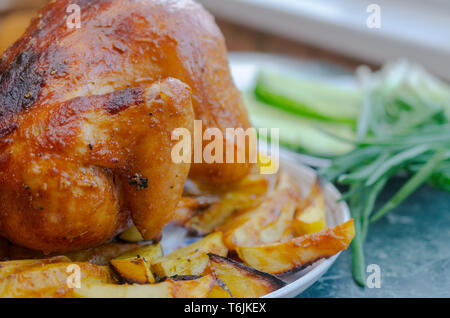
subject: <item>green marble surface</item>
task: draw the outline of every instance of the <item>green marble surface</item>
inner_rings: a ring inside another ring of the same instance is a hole
[[[297,297],[450,297],[450,193],[438,190],[428,186],[424,186],[399,207],[384,218],[371,226],[369,235],[365,245],[366,259],[366,264],[378,264],[381,269],[381,289],[361,288],[353,282],[351,272],[351,254],[349,250],[345,251],[325,275],[310,288]],[[401,184],[400,180],[394,180],[387,187],[380,199],[381,203],[386,200]]]

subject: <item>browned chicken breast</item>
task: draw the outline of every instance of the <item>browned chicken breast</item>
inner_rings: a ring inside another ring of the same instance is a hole
[[[145,239],[159,238],[162,227],[171,220],[190,168],[188,163],[175,164],[171,159],[171,131],[181,126],[192,131],[194,118],[203,120],[204,127],[233,128],[246,128],[250,126],[240,95],[233,83],[229,71],[224,40],[213,19],[202,7],[189,0],[82,0],[76,2],[81,8],[81,28],[67,28],[66,9],[73,1],[61,0],[52,2],[40,11],[22,38],[7,50],[0,61],[0,233],[14,243],[49,253],[93,247],[105,242],[130,224],[130,217]],[[248,174],[249,164],[201,164],[191,165],[191,177],[211,183],[232,182]]]

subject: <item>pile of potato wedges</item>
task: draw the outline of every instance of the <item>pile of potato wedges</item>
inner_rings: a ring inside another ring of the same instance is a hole
[[[134,226],[122,233],[115,241],[92,249],[59,255],[44,255],[15,246],[0,238],[0,277],[0,297],[85,297],[89,298],[106,297],[120,298],[124,297],[189,298],[253,298],[263,296],[284,286],[283,275],[302,269],[320,259],[330,257],[347,248],[354,237],[353,219],[334,227],[327,227],[325,197],[318,181],[307,194],[301,192],[297,183],[286,173],[282,172],[275,176],[252,174],[236,184],[215,190],[190,181],[186,185],[184,195],[178,206],[175,225],[186,228],[191,236],[198,237],[197,241],[165,255],[160,243],[144,241]]]

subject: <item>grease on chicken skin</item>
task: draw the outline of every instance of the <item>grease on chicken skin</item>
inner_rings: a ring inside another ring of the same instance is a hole
[[[189,164],[175,164],[171,159],[171,150],[174,144],[171,140],[171,132],[179,126],[192,130],[193,117],[190,90],[186,85],[175,79],[168,79],[154,84],[121,90],[109,94],[75,98],[46,108],[37,109],[20,118],[18,127],[9,137],[10,142],[3,146],[0,167],[0,228],[3,235],[14,243],[49,253],[80,249],[96,246],[108,240],[129,225],[129,215],[146,238],[157,238],[165,224],[171,220],[173,212],[182,192],[189,170]]]
[[[81,0],[76,2],[81,8],[81,29],[69,29],[66,24],[66,10],[71,0],[58,0],[43,8],[24,36],[6,52],[0,64],[0,71],[5,69],[11,64],[16,69],[23,68],[22,75],[29,84],[26,88],[18,78],[10,87],[20,88],[20,94],[14,97],[14,103],[43,107],[47,104],[93,94],[103,94],[135,85],[144,81],[150,82],[167,77],[177,78],[191,87],[195,117],[203,121],[203,127],[216,127],[225,132],[226,128],[247,128],[251,126],[240,93],[233,83],[229,69],[224,38],[211,15],[198,4],[190,0],[148,0],[144,1],[126,0]],[[219,183],[237,181],[248,173],[250,164],[214,164],[194,163],[191,170],[191,177],[210,183]],[[8,129],[14,129],[12,122]],[[31,91],[31,96],[23,97]]]
[[[204,127],[231,128],[249,128],[250,124],[240,94],[231,80],[224,40],[211,15],[195,2],[188,0],[81,0],[76,2],[81,8],[81,29],[68,29],[66,22],[66,10],[71,0],[57,0],[43,8],[22,37],[5,52],[0,62],[0,229],[7,238],[18,244],[48,252],[80,249],[99,245],[127,226],[129,213],[146,239],[159,238],[161,227],[170,220],[189,167],[171,167],[168,151],[169,128],[190,127],[194,118],[203,120]],[[250,164],[201,164],[191,164],[190,177],[210,183],[226,183],[236,181],[248,173]],[[163,105],[154,100],[142,108],[125,99],[143,85],[168,78],[175,78],[190,86],[192,98],[188,97],[187,88],[177,81],[161,82],[160,90],[165,91],[170,100]],[[157,107],[157,116],[151,117],[145,107]],[[109,107],[103,100],[118,97]],[[192,105],[194,116],[187,115]],[[174,113],[170,106],[178,108]]]

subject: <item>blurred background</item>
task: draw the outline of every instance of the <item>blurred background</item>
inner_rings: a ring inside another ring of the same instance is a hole
[[[424,65],[428,70],[445,79],[450,79],[450,68],[441,65],[447,65],[450,60],[450,0],[342,0],[338,1],[330,0],[198,0],[217,17],[218,23],[225,35],[229,49],[233,51],[251,51],[281,53],[303,58],[324,59],[353,69],[362,62],[375,66],[398,57],[405,57]],[[36,9],[44,4],[47,0],[0,0],[0,51],[2,51],[22,33]],[[366,10],[371,3],[380,7],[380,28],[368,28],[367,20],[371,13]]]
[[[352,263],[350,250],[345,251],[328,273],[301,297],[450,297],[450,256],[448,246],[450,239],[450,145],[450,86],[445,82],[450,80],[450,0],[197,0],[213,13],[226,39],[230,55],[231,68],[238,87],[243,91],[252,122],[255,127],[280,128],[280,143],[306,164],[321,168],[353,151],[353,144],[347,140],[362,140],[366,137],[396,138],[399,132],[418,141],[409,147],[421,147],[422,129],[427,129],[447,152],[431,176],[427,175],[419,183],[433,185],[423,187],[386,217],[372,225],[366,243],[366,264],[380,264],[383,272],[383,289],[363,289],[353,282],[351,269]],[[36,11],[47,0],[0,0],[0,54],[23,33]],[[429,152],[404,161],[389,176],[390,181],[377,199],[377,193],[372,202],[377,209],[390,200],[406,181],[405,177],[421,171],[434,153]],[[382,151],[372,158],[353,166],[375,168],[388,158]],[[394,143],[385,149],[389,156],[394,156],[408,147],[389,139]],[[348,196],[349,200],[371,190],[362,186]],[[399,62],[388,65],[387,61],[395,61],[400,58],[410,60],[421,65]],[[345,173],[356,173],[350,169],[339,171],[345,178]],[[351,205],[352,214],[363,210]],[[404,172],[401,179],[395,176],[398,171]],[[370,68],[358,68],[362,63]]]
[[[351,66],[363,61],[377,65],[389,60],[402,57],[418,62],[437,75],[450,79],[450,69],[441,67],[450,61],[450,0],[342,0],[338,1],[330,0],[198,0],[219,19],[219,23],[225,33],[229,46],[231,50],[254,50],[286,53],[304,57],[325,58],[342,64]],[[369,6],[375,4],[379,7],[380,28],[368,28],[367,21],[374,9]],[[292,43],[281,39],[292,39]],[[335,51],[341,55],[330,54]]]
[[[36,14],[37,9],[44,5],[48,1],[44,0],[0,0],[0,54],[24,32],[29,23],[31,18]]]

